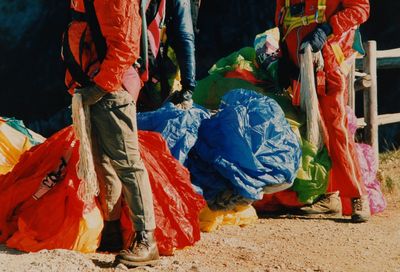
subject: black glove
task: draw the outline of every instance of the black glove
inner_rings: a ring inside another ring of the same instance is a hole
[[[82,97],[82,101],[83,105],[87,105],[89,106],[94,104],[98,102],[107,92],[95,84],[90,86],[74,90],[76,94],[80,94]]]
[[[304,50],[308,44],[312,47],[312,52],[317,53],[315,52],[321,51],[327,40],[327,37],[333,32],[332,28],[328,23],[324,23],[324,24],[319,25],[316,29],[307,35],[303,40],[300,49],[300,53],[304,54]]]
[[[174,91],[167,99],[167,101],[171,102],[177,107],[185,110],[191,108],[193,103],[192,98],[193,91],[189,88],[184,88],[180,91]]]

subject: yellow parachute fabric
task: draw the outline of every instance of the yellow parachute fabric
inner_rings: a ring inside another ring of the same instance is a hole
[[[32,147],[32,145],[29,140],[27,136],[8,125],[4,120],[0,119],[0,175],[5,174],[12,170],[14,166],[19,160],[21,154]]]
[[[206,207],[202,210],[199,216],[200,222],[200,227],[201,231],[206,232],[211,232],[217,230],[220,226],[227,225],[231,225],[244,226],[252,224],[258,219],[256,212],[253,206],[250,205],[246,206],[237,206],[234,210],[226,211],[213,211]]]

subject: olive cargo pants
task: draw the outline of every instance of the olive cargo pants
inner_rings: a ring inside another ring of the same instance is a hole
[[[92,141],[94,160],[100,188],[100,196],[99,198],[103,213],[104,219],[107,221],[119,220],[121,213],[121,192],[123,192],[124,198],[130,209],[130,215],[136,231],[149,230],[155,230],[155,222],[153,200],[148,173],[144,165],[139,152],[138,135],[136,117],[136,106],[131,95],[126,91],[122,90],[106,94],[99,102],[91,106]]]

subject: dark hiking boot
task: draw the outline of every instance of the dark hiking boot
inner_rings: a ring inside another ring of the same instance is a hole
[[[308,206],[301,207],[300,210],[303,214],[341,214],[342,210],[341,200],[339,196],[339,192],[335,192],[331,193],[327,193],[321,196],[317,201],[312,204]]]
[[[354,198],[351,200],[352,204],[352,212],[351,219],[353,223],[360,223],[368,221],[370,217],[371,213],[370,214],[369,200],[367,195],[364,195],[359,198]]]
[[[159,259],[159,254],[153,231],[138,231],[131,246],[128,250],[122,250],[116,257],[116,262],[121,263],[128,267],[149,266],[153,266],[157,264]]]
[[[96,251],[105,252],[117,252],[121,250],[123,245],[122,235],[121,232],[120,227],[120,223],[119,219],[114,221],[104,221],[104,227],[102,231],[101,240],[99,247]]]

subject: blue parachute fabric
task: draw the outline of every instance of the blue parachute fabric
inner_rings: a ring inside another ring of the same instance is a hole
[[[200,106],[194,105],[190,110],[182,110],[177,108],[171,103],[166,103],[159,109],[155,111],[139,113],[137,115],[138,129],[140,130],[155,131],[161,133],[163,137],[166,141],[173,156],[183,164],[184,164],[188,153],[195,143],[197,139],[198,129],[202,120],[210,118],[210,114],[207,109]]]
[[[241,89],[235,89],[223,96],[219,112],[210,119],[202,121],[199,131],[198,140],[189,155],[188,165],[192,178],[192,183],[202,189],[203,195],[211,208],[222,209],[224,205],[232,205],[232,199],[247,200],[258,200],[262,198],[263,192],[276,192],[290,187],[296,177],[300,162],[301,152],[299,141],[286,119],[283,111],[276,101],[268,97],[249,90]]]

